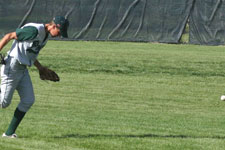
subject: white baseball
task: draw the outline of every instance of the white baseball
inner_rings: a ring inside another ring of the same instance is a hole
[[[225,101],[225,95],[222,95],[221,97],[221,101]]]

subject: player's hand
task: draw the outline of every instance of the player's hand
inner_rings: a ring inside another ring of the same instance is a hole
[[[42,80],[48,80],[56,82],[60,81],[60,79],[58,75],[52,70],[47,68],[48,67],[43,67],[39,69],[39,73],[41,81]]]

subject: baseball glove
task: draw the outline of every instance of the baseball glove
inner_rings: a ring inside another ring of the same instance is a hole
[[[40,70],[39,71],[40,79],[43,80],[48,80],[56,82],[60,81],[60,79],[58,75],[52,70],[47,68],[48,67],[44,67]]]

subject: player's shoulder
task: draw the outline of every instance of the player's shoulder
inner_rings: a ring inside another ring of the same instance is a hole
[[[28,23],[26,24],[20,28],[16,29],[16,33],[18,41],[32,40],[37,37],[42,40],[45,36],[45,34],[46,36],[45,31],[46,33],[44,24],[32,23]]]
[[[25,24],[22,28],[31,27],[33,27],[37,29],[39,36],[44,38],[46,34],[45,27],[45,25],[40,23],[29,23]]]
[[[34,27],[38,29],[36,30],[43,30],[45,28],[44,25],[45,24],[35,23],[29,23],[25,24],[22,28],[29,27]]]

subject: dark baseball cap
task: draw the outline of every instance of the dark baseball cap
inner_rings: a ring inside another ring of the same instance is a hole
[[[57,16],[53,18],[53,22],[57,25],[59,25],[60,33],[62,36],[62,37],[67,38],[68,38],[67,30],[69,25],[69,22],[65,17],[61,16]]]

